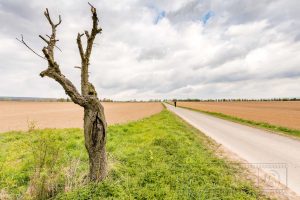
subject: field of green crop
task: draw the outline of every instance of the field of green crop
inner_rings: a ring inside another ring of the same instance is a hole
[[[11,132],[0,134],[0,198],[45,199],[49,198],[56,199],[181,199],[264,199],[259,190],[241,176],[242,171],[240,167],[217,157],[214,152],[216,145],[201,133],[196,130],[165,109],[160,113],[145,119],[123,125],[110,126],[109,129],[107,146],[110,170],[108,177],[101,184],[90,184],[85,181],[88,168],[88,159],[83,140],[83,133],[81,129],[56,129],[36,130],[29,132]]]

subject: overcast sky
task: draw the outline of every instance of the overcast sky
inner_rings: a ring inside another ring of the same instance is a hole
[[[150,0],[89,0],[97,8],[103,33],[97,38],[90,66],[90,80],[96,87],[100,98],[112,98],[118,100],[134,99],[175,98],[245,98],[300,97],[300,0]],[[43,1],[39,0],[0,0],[0,96],[66,97],[62,88],[52,79],[39,77],[39,73],[47,67],[47,62],[33,54],[15,39],[22,33],[26,41],[33,48],[40,52],[44,44],[39,38],[38,34],[49,34],[50,28],[43,14],[44,9],[48,7],[53,20],[57,20],[58,14],[62,15],[62,23],[58,28],[57,36],[59,40],[58,45],[63,52],[56,51],[56,57],[63,73],[79,87],[80,79],[80,71],[73,67],[80,65],[79,55],[76,44],[76,33],[91,29],[91,18],[90,9],[86,1],[78,0]]]

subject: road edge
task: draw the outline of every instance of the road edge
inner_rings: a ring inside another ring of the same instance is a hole
[[[285,132],[279,131],[278,131],[261,126],[248,123],[239,121],[238,120],[234,120],[227,118],[219,116],[212,114],[207,111],[199,110],[182,106],[177,106],[177,107],[193,111],[198,112],[202,114],[203,114],[214,117],[224,120],[239,124],[254,128],[262,130],[267,132],[271,134],[275,134],[283,136],[296,140],[300,141],[300,136],[296,136]],[[218,113],[218,114],[222,114],[227,116],[229,117],[233,117],[235,116],[227,115],[222,113]],[[172,106],[173,106],[172,104],[165,102],[168,104]],[[261,123],[259,122],[253,121],[253,122],[257,123]],[[245,120],[247,119],[240,118],[240,119]],[[284,128],[286,127],[281,127]],[[237,116],[236,118],[238,118]],[[251,121],[250,119],[249,121]]]

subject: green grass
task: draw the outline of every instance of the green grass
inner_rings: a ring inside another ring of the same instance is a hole
[[[46,177],[47,186],[55,185],[56,191],[52,195],[52,199],[181,199],[264,199],[260,192],[248,181],[242,178],[240,166],[231,164],[217,157],[214,153],[217,147],[209,139],[168,111],[164,111],[149,118],[123,125],[109,126],[107,147],[110,164],[110,171],[108,177],[101,184],[86,184],[80,183],[88,169],[88,159],[84,147],[82,130],[78,129],[49,130],[38,130],[30,133],[20,132],[11,132],[0,135],[0,190],[3,189],[13,197],[16,198],[28,193],[28,187],[32,182],[37,167],[40,163],[40,158],[44,158],[40,152],[49,152],[43,160],[43,174],[39,177]],[[70,181],[66,176],[68,169],[74,160],[78,163],[75,181]],[[73,187],[66,189],[67,182]],[[55,161],[55,168],[50,164]],[[30,198],[28,194],[24,197]]]
[[[244,119],[237,117],[216,112],[212,112],[195,109],[182,106],[176,106],[179,107],[184,108],[204,113],[217,117],[235,122],[241,123],[247,125],[253,126],[259,128],[260,128],[274,132],[281,133],[297,137],[300,137],[300,130],[292,129],[285,127],[274,125],[265,122],[261,122]]]

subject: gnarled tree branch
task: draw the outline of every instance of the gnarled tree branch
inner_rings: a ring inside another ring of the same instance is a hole
[[[90,84],[88,78],[88,70],[90,57],[92,50],[93,44],[96,37],[96,35],[101,33],[102,29],[98,27],[98,23],[99,21],[95,7],[89,3],[91,7],[92,19],[93,23],[91,32],[85,31],[84,34],[85,34],[87,39],[87,43],[85,51],[83,49],[81,38],[83,34],[78,33],[77,38],[77,43],[82,62],[80,63],[82,64],[81,69],[81,92],[83,96],[89,95],[88,94],[89,86]]]
[[[79,33],[78,32],[77,39],[77,43],[78,47],[82,62],[82,66],[83,65],[85,61],[85,57],[82,44],[81,37],[84,35]]]
[[[40,75],[42,77],[46,76],[51,78],[57,81],[64,89],[67,95],[71,98],[73,102],[79,105],[84,107],[86,103],[86,99],[82,97],[73,84],[73,83],[62,74],[58,72],[51,68],[49,70],[49,68],[44,71],[41,72]]]
[[[16,38],[19,42],[23,44],[31,51],[36,55],[41,58],[43,59],[47,59],[36,52],[25,42],[22,33],[21,35],[21,39]]]
[[[56,24],[54,24],[50,16],[48,9],[44,12],[44,14],[48,21],[51,26],[52,31],[50,36],[47,35],[49,39],[49,40],[40,35],[39,37],[44,41],[46,42],[47,46],[45,46],[42,50],[44,55],[48,62],[48,68],[42,72],[40,73],[41,77],[47,76],[57,81],[64,89],[67,95],[71,98],[73,102],[80,105],[81,106],[85,106],[86,102],[86,101],[80,94],[77,90],[73,83],[62,74],[60,70],[59,66],[55,60],[54,55],[54,49],[56,46],[56,42],[58,41],[56,38],[56,28],[61,24],[62,20],[61,21],[61,16],[59,16],[59,22]]]

